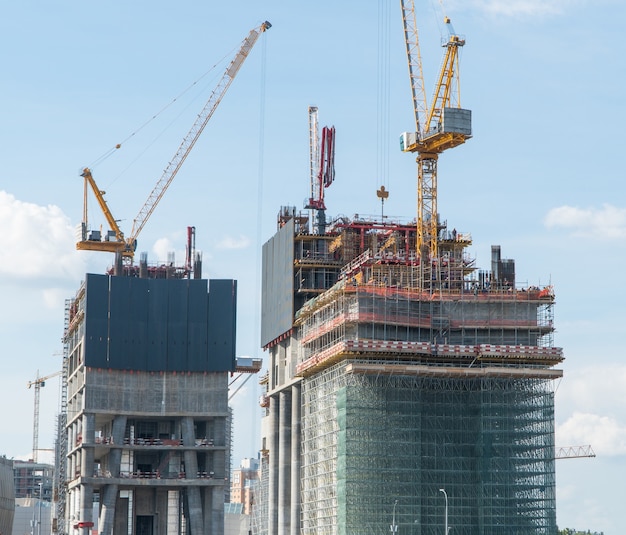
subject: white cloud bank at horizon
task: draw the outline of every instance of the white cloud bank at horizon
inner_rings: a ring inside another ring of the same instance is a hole
[[[575,237],[591,237],[599,239],[613,239],[626,237],[626,208],[620,208],[607,203],[600,208],[581,208],[569,206],[563,206],[551,209],[544,218],[544,223],[547,228],[560,228],[569,229]]]
[[[11,194],[0,189],[0,264],[0,275],[17,280],[26,280],[39,279],[47,281],[54,280],[71,280],[80,279],[85,269],[85,260],[81,258],[75,248],[75,231],[69,219],[57,205],[42,206],[17,199]]]

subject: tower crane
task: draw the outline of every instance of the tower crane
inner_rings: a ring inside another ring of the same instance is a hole
[[[112,252],[121,255],[123,259],[132,262],[139,234],[189,154],[253,47],[261,34],[272,27],[267,21],[256,28],[252,29],[241,45],[237,53],[228,66],[220,81],[214,90],[172,159],[170,161],[134,220],[130,234],[127,238],[119,227],[104,197],[105,192],[99,189],[89,168],[85,168],[81,174],[84,179],[84,198],[83,219],[81,227],[81,238],[76,245],[77,250],[86,250]],[[106,219],[110,229],[104,237],[98,232],[89,232],[88,226],[87,199],[89,188],[93,192]]]
[[[45,382],[49,379],[56,377],[62,374],[62,370],[50,374],[43,377],[39,377],[39,372],[38,370],[36,380],[27,382],[27,388],[34,387],[34,409],[33,432],[33,461],[36,463],[38,459],[38,450],[39,418],[40,396],[40,389],[45,386]]]
[[[416,248],[422,267],[438,259],[437,167],[438,157],[444,151],[462,144],[471,137],[471,111],[460,107],[460,96],[458,58],[459,50],[465,44],[465,40],[453,30],[449,17],[444,19],[449,36],[443,45],[445,49],[431,104],[428,106],[425,92],[414,0],[401,0],[403,25],[415,122],[415,132],[405,132],[400,136],[401,151],[417,153],[418,175],[417,240]]]

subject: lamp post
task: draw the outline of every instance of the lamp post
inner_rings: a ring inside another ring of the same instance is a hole
[[[42,492],[43,482],[39,482],[39,498],[38,509],[39,507],[38,516],[38,535],[41,535],[41,508]]]
[[[397,527],[395,519],[395,513],[398,500],[395,500],[394,503],[392,517],[392,523],[390,527],[390,531],[394,534],[397,533]]]
[[[445,498],[445,508],[444,527],[444,535],[448,535],[448,497],[446,492],[444,488],[438,490],[443,493]]]

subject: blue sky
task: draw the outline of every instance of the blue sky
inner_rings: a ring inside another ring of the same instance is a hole
[[[414,128],[398,2],[321,1],[305,4],[275,1],[222,3],[115,1],[104,4],[69,2],[3,2],[0,41],[4,51],[0,76],[0,151],[3,163],[0,176],[0,405],[4,412],[0,434],[0,454],[27,459],[32,446],[33,392],[25,387],[30,379],[59,370],[64,300],[73,296],[86,272],[102,272],[112,263],[107,254],[75,252],[75,228],[82,218],[82,167],[88,164],[127,234],[132,221],[245,35],[265,19],[274,25],[250,56],[178,176],[139,237],[139,246],[155,263],[172,250],[182,262],[187,225],[195,225],[206,276],[239,279],[238,355],[263,356],[258,346],[260,245],[273,234],[280,205],[301,206],[309,191],[308,105],[318,105],[320,122],[337,128],[336,182],[325,192],[329,215],[380,214],[376,190],[382,183],[391,192],[384,213],[410,221],[416,214],[416,168],[413,156],[399,152],[398,134]],[[621,500],[626,471],[626,365],[622,359],[626,320],[626,285],[619,274],[626,260],[626,201],[621,154],[626,111],[623,97],[625,42],[619,33],[626,6],[617,0],[456,0],[444,4],[457,32],[468,39],[461,55],[462,106],[472,110],[474,138],[439,159],[439,213],[459,232],[471,232],[478,266],[489,268],[491,244],[501,245],[504,258],[515,258],[518,282],[555,285],[555,345],[565,348],[564,376],[556,392],[557,445],[593,445],[597,458],[557,461],[557,524],[618,535],[626,519]],[[235,459],[255,455],[259,390],[254,378],[233,398],[237,421]],[[416,0],[428,97],[440,62],[440,2]],[[40,448],[51,448],[58,401],[58,378],[41,391]],[[122,140],[122,148],[96,166],[98,158]],[[98,209],[92,201],[89,220],[98,227]]]

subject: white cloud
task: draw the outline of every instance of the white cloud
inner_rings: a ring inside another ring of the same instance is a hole
[[[216,248],[219,249],[244,249],[249,247],[251,243],[250,238],[244,235],[240,235],[237,237],[227,236],[217,243]]]
[[[602,416],[590,413],[576,412],[556,429],[556,440],[558,444],[576,446],[590,444],[597,455],[610,456],[622,455],[626,454],[626,425],[609,416]]]
[[[598,455],[612,456],[626,454],[626,397],[622,394],[626,388],[626,365],[598,365],[567,372],[557,391],[557,407],[567,414],[567,418],[556,427],[556,443],[561,446],[578,446],[590,444]]]
[[[626,208],[621,208],[605,203],[601,208],[588,208],[584,209],[570,206],[563,206],[551,209],[544,219],[544,223],[547,228],[560,228],[569,229],[574,236],[601,239],[605,240],[626,237]]]
[[[152,251],[154,255],[154,258],[148,257],[148,263],[163,263],[170,260],[170,256],[174,254],[174,264],[179,266],[183,265],[186,259],[186,252],[183,250],[176,250],[173,240],[168,237],[164,237],[156,240],[152,247]],[[137,254],[136,257],[138,259]]]
[[[168,238],[160,238],[153,244],[152,250],[156,256],[159,261],[163,261],[168,258],[168,254],[175,250],[174,249],[173,242]],[[147,260],[150,262],[150,259]]]
[[[75,231],[69,219],[58,206],[53,205],[43,206],[18,200],[12,195],[0,189],[0,265],[0,275],[17,279],[35,279],[57,280],[77,279],[84,270],[84,263],[75,248]]]

